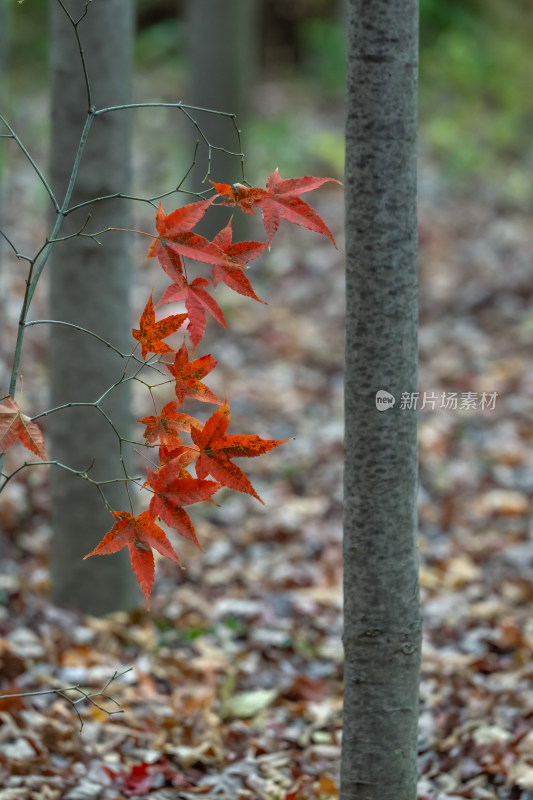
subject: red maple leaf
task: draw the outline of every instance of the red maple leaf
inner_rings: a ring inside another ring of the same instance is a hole
[[[299,194],[315,189],[328,181],[341,182],[332,178],[323,178],[308,176],[282,180],[277,169],[268,178],[265,190],[238,184],[229,185],[225,184],[213,184],[218,194],[224,198],[221,205],[238,206],[247,213],[253,213],[253,207],[262,209],[265,229],[270,242],[278,229],[281,219],[285,218],[290,222],[328,236],[335,245],[335,241],[331,232],[319,215],[306,203],[300,198]]]
[[[121,787],[121,792],[130,797],[149,793],[151,789],[160,785],[157,773],[152,763],[142,762],[141,764],[133,765],[128,774],[126,774],[116,771],[105,765],[103,767],[104,772]]]
[[[165,291],[157,306],[184,301],[189,319],[188,328],[194,350],[202,338],[206,324],[206,312],[210,313],[219,324],[226,328],[226,323],[222,311],[216,302],[204,288],[211,284],[206,278],[197,277],[190,284],[184,274],[180,257],[170,251],[163,268],[173,282]]]
[[[146,429],[143,435],[147,444],[153,444],[158,440],[162,445],[175,446],[181,444],[180,431],[186,432],[190,432],[191,427],[202,428],[202,423],[193,417],[182,412],[177,412],[177,403],[174,401],[166,404],[163,408],[159,415],[149,416],[137,421],[146,425]]]
[[[178,445],[174,444],[169,446],[163,445],[158,448],[160,466],[166,464],[175,459],[184,460],[185,453],[190,449],[183,445]],[[197,453],[193,453],[188,463],[189,463],[197,457]]]
[[[173,352],[172,348],[161,340],[167,337],[179,329],[183,323],[187,318],[187,314],[172,315],[165,318],[158,322],[155,321],[155,315],[152,298],[152,293],[140,318],[140,329],[132,329],[133,337],[141,343],[142,347],[142,358],[144,359],[147,352],[160,353]]]
[[[216,250],[212,243],[204,237],[194,233],[190,230],[203,216],[215,197],[189,204],[175,210],[169,214],[165,214],[160,203],[156,217],[156,227],[159,235],[151,245],[148,252],[147,257],[158,257],[163,267],[170,262],[170,253],[188,257],[194,260],[209,263]]]
[[[268,242],[245,241],[232,244],[231,219],[224,229],[219,232],[213,240],[213,244],[217,246],[218,255],[210,261],[213,265],[212,272],[213,283],[215,287],[219,282],[223,282],[235,291],[245,296],[251,297],[259,302],[264,303],[254,292],[250,282],[244,271],[248,262],[258,258],[269,245]]]
[[[183,405],[185,397],[189,396],[201,401],[218,404],[221,402],[201,380],[206,375],[216,366],[217,362],[210,354],[190,362],[186,346],[184,342],[175,356],[174,364],[166,365],[175,379],[175,391],[179,404]]]
[[[149,509],[154,518],[160,517],[166,524],[178,531],[179,534],[192,541],[201,549],[192,523],[183,506],[210,499],[213,493],[221,487],[216,481],[193,478],[177,460],[173,460],[155,472],[148,470],[145,485],[149,485],[154,493]]]
[[[111,512],[117,521],[96,547],[83,558],[86,559],[94,555],[102,555],[117,552],[123,548],[128,547],[133,570],[145,595],[148,609],[150,596],[153,586],[155,569],[152,548],[176,563],[181,567],[181,563],[165,533],[154,521],[149,511],[145,511],[134,517],[129,511]]]
[[[256,435],[225,435],[230,419],[230,409],[226,400],[206,422],[201,430],[191,429],[191,438],[201,453],[196,462],[196,473],[199,478],[204,478],[209,474],[221,484],[237,491],[248,493],[263,503],[261,499],[244,473],[237,465],[231,462],[231,458],[244,457],[256,457],[289,440],[265,440]]]
[[[253,187],[248,187],[239,183],[235,183],[231,185],[210,181],[218,194],[224,198],[223,202],[219,205],[230,206],[238,206],[246,213],[255,214],[253,207],[259,200],[264,199],[269,195],[264,189]]]
[[[18,440],[27,448],[43,460],[47,460],[42,432],[36,423],[32,422],[30,417],[23,414],[15,400],[7,396],[0,406],[0,454],[5,452]]]

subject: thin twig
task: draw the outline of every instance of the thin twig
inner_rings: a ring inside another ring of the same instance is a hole
[[[101,711],[110,716],[123,712],[118,701],[105,692],[111,683],[132,670],[134,668],[130,667],[119,673],[116,671],[100,690],[92,692],[87,691],[83,689],[78,685],[25,692],[4,694],[0,695],[0,699],[5,699],[15,697],[21,697],[36,696],[48,694],[55,694],[68,702],[72,707],[76,713],[80,723],[80,735],[82,731],[84,723],[78,708],[78,704],[84,700]],[[95,701],[96,697],[102,697],[120,707],[116,710],[109,710]],[[80,696],[74,699],[65,694],[72,691],[78,692]]]
[[[90,477],[88,473],[94,465],[94,461],[84,470],[78,470],[56,460],[41,461],[33,461],[25,462],[17,467],[14,471],[8,474],[2,472],[1,476],[4,480],[0,488],[0,492],[4,489],[5,485],[19,472],[27,467],[42,466],[55,466],[74,474],[92,484],[97,488],[107,484],[122,483],[126,481],[136,482],[143,479],[139,476],[131,476],[101,480],[97,480]],[[139,446],[144,446],[144,443],[138,442],[132,442]]]
[[[0,113],[0,119],[8,129],[12,137],[16,142],[28,160],[44,186],[52,201],[57,213],[59,210],[59,205],[51,188],[43,174],[25,146],[24,145],[19,137],[11,127],[5,118]]]
[[[70,21],[73,27],[78,47],[86,88],[88,108],[89,113],[93,110],[92,95],[85,56],[85,55],[78,31],[78,26],[87,14],[88,7],[92,0],[87,0],[84,11],[76,22],[62,1],[64,0],[57,0]]]
[[[71,207],[65,212],[65,216],[76,210],[85,206],[108,200],[117,199],[123,199],[146,203],[156,207],[156,202],[175,193],[180,192],[198,197],[201,199],[210,189],[200,192],[194,192],[182,190],[181,187],[196,164],[197,153],[199,144],[199,140],[196,143],[192,161],[184,176],[175,188],[148,198],[124,194],[119,192],[94,198],[77,204]]]
[[[124,359],[132,359],[143,365],[147,365],[144,361],[138,357],[133,353],[124,353],[105,339],[89,329],[83,327],[76,324],[60,320],[42,319],[36,320],[26,321],[24,326],[28,327],[39,324],[50,324],[61,325],[78,330],[91,336],[101,342]]]
[[[31,262],[33,259],[18,252],[15,246],[3,230],[0,230],[0,234],[12,249],[17,259],[24,260]]]
[[[95,110],[95,116],[96,116],[115,111],[136,108],[143,108],[164,107],[182,109],[186,109],[192,111],[198,111],[226,117],[235,117],[235,114],[215,110],[207,108],[193,106],[180,101],[176,103],[160,102],[155,102],[133,103],[107,107]]]

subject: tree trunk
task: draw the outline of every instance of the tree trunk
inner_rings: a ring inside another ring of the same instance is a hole
[[[126,551],[104,559],[82,560],[114,523],[94,486],[60,468],[51,469],[53,539],[51,552],[52,600],[57,604],[95,614],[127,608],[137,603],[136,586]],[[50,318],[68,321],[91,330],[125,352],[132,350],[129,292],[131,273],[126,234],[111,233],[101,236],[102,247],[89,238],[76,238],[55,245],[50,273]],[[52,185],[60,201],[63,197],[89,104],[73,28],[56,0],[51,3],[52,21],[52,105],[51,172]],[[129,0],[94,0],[78,29],[87,60],[94,105],[98,107],[131,102],[133,18],[134,4]],[[60,325],[50,326],[50,388],[52,408],[68,402],[93,402],[122,375],[124,362],[106,346],[88,335]],[[77,469],[85,469],[95,461],[89,476],[101,480],[123,477],[117,435],[96,408],[71,408],[51,415],[47,424],[53,458]],[[130,177],[130,111],[118,111],[94,119],[71,204],[115,192],[128,192]],[[90,230],[97,231],[109,227],[128,227],[128,203],[122,199],[102,202],[67,217],[61,235],[80,230],[91,210]],[[130,384],[126,383],[110,394],[103,407],[122,436],[131,438]],[[113,510],[129,509],[129,502],[122,483],[103,487]],[[75,19],[83,14],[86,0],[72,0],[66,5]]]
[[[347,280],[345,526],[344,561],[345,625],[345,689],[341,781],[341,800],[416,800],[417,713],[421,628],[418,583],[416,503],[417,475],[416,411],[401,408],[402,395],[417,392],[417,256],[416,171],[417,47],[418,13],[417,0],[348,0],[348,64],[346,142],[346,235]],[[396,400],[394,407],[376,398],[380,389],[391,394]]]
[[[237,127],[243,130],[243,146],[245,146],[245,126],[249,113],[250,90],[256,73],[258,1],[251,0],[188,0],[186,8],[187,17],[190,79],[190,89],[188,101],[196,106],[235,114]],[[211,144],[238,153],[239,142],[234,125],[228,117],[194,112],[194,116]],[[242,182],[241,159],[218,150],[213,150],[209,177],[212,181],[227,183]],[[191,173],[191,186],[196,191],[208,189],[210,184],[201,184],[206,172],[208,148],[195,129],[191,129],[191,141],[200,140],[196,166]],[[195,229],[211,238],[223,227],[229,216],[227,209],[219,208],[203,220]],[[244,233],[245,222],[242,215],[235,215],[234,222],[235,240]]]
[[[6,101],[7,95],[6,84],[6,80],[8,61],[8,42],[9,20],[9,10],[6,3],[0,0],[0,109],[5,117],[6,115]],[[4,228],[4,201],[5,159],[5,140],[1,138],[0,143],[0,228]],[[4,312],[3,306],[5,295],[2,269],[5,244],[3,237],[0,237],[0,311]],[[4,126],[0,123],[2,129],[1,134],[6,132]]]

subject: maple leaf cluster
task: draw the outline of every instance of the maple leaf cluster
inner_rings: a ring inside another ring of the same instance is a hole
[[[263,503],[247,476],[232,459],[256,457],[289,440],[265,440],[256,435],[227,435],[230,419],[230,405],[215,395],[203,381],[218,363],[211,354],[195,358],[196,349],[204,336],[208,313],[221,327],[227,328],[223,313],[208,289],[224,282],[233,291],[262,303],[244,270],[270,246],[282,219],[325,235],[335,244],[333,236],[321,218],[299,195],[336,179],[309,177],[282,180],[277,170],[268,178],[265,189],[211,182],[216,193],[209,198],[188,204],[166,215],[160,203],[155,220],[157,233],[146,257],[157,257],[171,282],[155,307],[182,302],[186,313],[172,314],[157,321],[152,293],[132,335],[141,346],[142,360],[150,353],[158,355],[157,363],[165,366],[173,379],[176,400],[165,404],[159,412],[138,421],[145,425],[144,437],[146,444],[159,449],[159,464],[155,470],[148,469],[143,487],[152,494],[148,509],[137,515],[132,511],[112,511],[115,523],[96,547],[84,557],[114,553],[127,546],[134,572],[145,595],[148,608],[154,580],[154,550],[182,566],[159,520],[201,548],[186,507],[201,501],[214,502],[211,497],[222,487],[249,494]],[[239,207],[244,213],[262,212],[267,241],[232,242],[231,220],[211,241],[191,230],[217,200],[219,205]],[[13,399],[8,397],[0,407],[0,454],[18,440],[41,458],[46,459],[42,435],[37,425],[22,413]],[[204,423],[185,413],[182,408],[187,397],[218,406]],[[211,276],[188,279],[184,258],[211,266]],[[190,353],[185,339],[177,351],[162,340],[179,331],[188,335],[193,349]],[[190,443],[183,442],[183,434],[189,435]]]

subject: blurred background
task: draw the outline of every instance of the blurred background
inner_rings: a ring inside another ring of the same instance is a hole
[[[471,184],[472,177],[493,181],[509,202],[522,203],[530,200],[530,182],[522,165],[531,163],[532,108],[529,52],[533,23],[531,5],[527,0],[448,0],[421,0],[420,51],[420,99],[421,153],[437,162],[448,179]],[[296,173],[310,169],[310,158],[328,172],[343,173],[342,99],[344,90],[344,45],[342,1],[310,0],[258,2],[245,34],[255,41],[241,40],[231,54],[234,61],[239,59],[238,50],[247,53],[245,80],[249,85],[245,142],[253,180],[270,168],[273,158],[283,175],[286,165]],[[186,2],[177,0],[137,0],[136,73],[136,99],[144,98],[147,90],[165,99],[193,101],[189,95],[191,50],[187,41]],[[45,99],[47,82],[47,2],[25,3],[4,3],[3,39],[9,38],[10,85],[4,84],[4,103],[14,104],[21,115],[26,107],[41,142],[46,140],[47,115],[30,114]],[[311,129],[299,125],[301,107],[315,108],[315,120]],[[196,47],[196,55],[207,63],[214,45],[205,40]],[[166,156],[171,160],[179,143],[160,137],[174,145]]]
[[[465,786],[474,774],[488,792],[497,780],[518,798],[520,753],[504,758],[509,739],[527,727],[532,700],[526,666],[533,658],[531,511],[533,491],[533,281],[533,109],[532,76],[533,7],[529,0],[421,0],[419,133],[420,393],[497,393],[494,410],[426,408],[420,410],[420,532],[421,578],[426,624],[423,683],[421,798]],[[221,365],[211,387],[232,397],[232,429],[272,438],[297,437],[253,466],[252,481],[267,505],[227,492],[218,509],[199,510],[195,519],[205,555],[180,540],[176,547],[188,571],[177,574],[172,564],[158,562],[152,617],[125,611],[102,622],[48,606],[50,511],[45,470],[23,470],[0,497],[0,619],[9,663],[8,678],[21,686],[78,679],[92,685],[116,666],[134,664],[142,680],[123,691],[127,723],[142,731],[143,748],[155,746],[145,720],[169,704],[193,720],[192,745],[223,721],[237,753],[245,752],[251,737],[238,712],[222,708],[236,690],[276,689],[280,673],[288,685],[262,719],[266,752],[298,743],[300,760],[315,746],[315,775],[336,775],[342,666],[341,578],[344,288],[342,190],[329,183],[305,199],[319,211],[337,239],[338,251],[321,236],[282,225],[271,252],[253,268],[252,282],[265,307],[226,291],[217,297],[230,327],[222,345],[215,332],[206,341]],[[342,179],[344,158],[344,20],[341,0],[231,0],[232,12],[208,19],[197,11],[203,4],[164,0],[137,0],[136,11],[134,101],[183,102],[238,113],[246,181],[261,187],[276,166],[283,177],[322,175]],[[1,2],[2,109],[39,163],[46,165],[50,130],[47,2]],[[135,112],[133,128],[133,193],[148,197],[174,188],[189,171],[198,139],[197,165],[181,187],[191,192],[205,192],[206,149],[196,126],[168,108]],[[47,234],[44,192],[18,150],[1,140],[1,215],[20,251],[36,252]],[[2,386],[8,374],[25,276],[4,242],[0,278],[4,331],[0,344]],[[23,369],[24,399],[36,412],[46,407],[47,363],[43,335],[30,331]],[[159,293],[168,283],[155,261],[145,262],[145,242],[134,240],[133,317],[137,319],[151,289]],[[212,141],[238,153],[240,145],[232,123],[195,112],[193,116]],[[241,157],[213,154],[210,178],[228,183],[243,180]],[[504,732],[487,747],[460,726],[479,717]],[[153,230],[153,207],[135,204],[133,228]],[[262,239],[262,224],[246,218],[239,236]],[[35,318],[47,315],[45,285],[35,297]],[[150,412],[144,394],[134,395],[136,419]],[[180,195],[163,201],[167,212],[187,199]],[[132,760],[121,740],[117,750],[124,766]],[[167,736],[180,737],[172,717]],[[509,693],[504,697],[493,688],[500,681]]]

